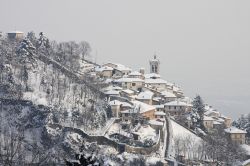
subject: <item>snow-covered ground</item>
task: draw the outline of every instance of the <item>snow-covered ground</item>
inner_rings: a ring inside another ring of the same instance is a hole
[[[155,143],[158,137],[157,136],[156,130],[151,127],[148,125],[145,126],[141,126],[137,132],[138,133],[140,137],[142,142],[143,142],[148,139],[152,139]]]
[[[194,141],[194,143],[198,144],[201,143],[202,139],[190,131],[183,127],[179,124],[172,120],[170,121],[173,129],[173,134],[174,138],[188,138],[188,137]]]
[[[171,151],[171,158],[175,158],[173,157],[176,156],[180,155],[186,157],[184,158],[192,159],[196,159],[201,157],[200,155],[200,151],[202,144],[202,139],[193,133],[172,120],[170,120],[170,125],[172,128],[172,134],[173,138],[172,138],[170,147],[172,148]],[[172,153],[173,151],[175,154]]]
[[[246,151],[247,155],[249,155],[250,157],[250,145],[244,144],[240,146]]]

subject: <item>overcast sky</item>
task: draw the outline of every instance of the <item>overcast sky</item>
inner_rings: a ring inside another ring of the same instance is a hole
[[[93,49],[92,56],[101,64],[109,61],[122,63],[131,67],[136,70],[142,67],[149,68],[148,62],[155,52],[161,61],[161,74],[164,79],[174,82],[181,86],[187,96],[193,97],[197,94],[200,94],[206,102],[213,106],[226,115],[236,118],[241,114],[250,112],[250,1],[214,0],[177,0],[173,1],[161,0],[98,0],[91,0],[87,1],[83,0],[42,0],[38,1],[32,0],[0,0],[0,31],[7,32],[13,30],[18,30],[27,32],[32,30],[38,34],[41,30],[51,39],[62,41],[74,40],[79,41],[84,40],[89,42]]]

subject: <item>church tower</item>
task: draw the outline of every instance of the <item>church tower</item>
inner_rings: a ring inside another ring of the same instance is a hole
[[[150,73],[154,73],[159,74],[160,61],[157,59],[156,55],[154,55],[154,59],[153,59],[149,61],[150,65]]]

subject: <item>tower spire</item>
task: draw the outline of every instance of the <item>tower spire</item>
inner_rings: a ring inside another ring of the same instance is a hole
[[[150,65],[150,73],[154,73],[159,74],[160,61],[157,59],[157,55],[155,54],[154,53],[153,59],[149,61]]]

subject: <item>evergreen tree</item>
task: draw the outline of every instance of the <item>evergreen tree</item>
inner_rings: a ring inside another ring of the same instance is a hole
[[[199,115],[195,117],[196,122],[197,126],[198,127],[199,127],[203,130],[205,130],[205,128],[203,124],[204,114],[205,110],[205,106],[203,101],[201,97],[199,96],[201,95],[197,95],[194,99],[192,103],[193,106],[192,111],[195,115]]]

